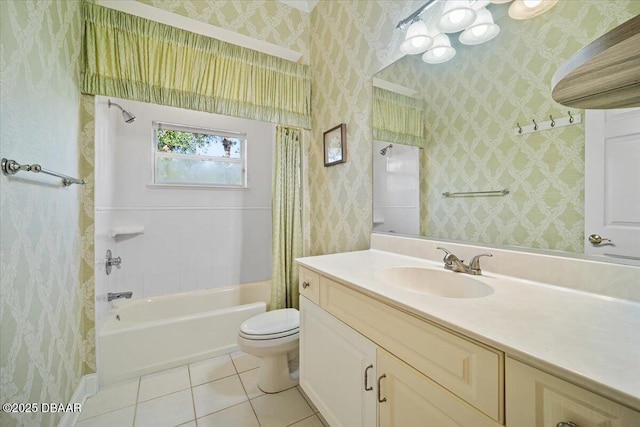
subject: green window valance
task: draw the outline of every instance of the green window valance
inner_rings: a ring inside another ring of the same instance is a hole
[[[425,140],[424,112],[421,100],[376,87],[374,87],[373,116],[373,136],[375,140],[402,144],[420,147],[424,147]]]
[[[90,3],[84,2],[84,64],[82,87],[83,93],[110,96],[295,126],[310,128],[310,100],[311,84],[309,67],[215,39]]]

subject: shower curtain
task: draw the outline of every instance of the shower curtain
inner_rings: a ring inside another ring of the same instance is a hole
[[[290,308],[298,308],[299,299],[298,290],[298,268],[294,261],[296,257],[302,256],[302,233],[300,171],[301,145],[301,129],[282,126],[278,126],[276,130],[272,200],[272,270],[271,309]]]

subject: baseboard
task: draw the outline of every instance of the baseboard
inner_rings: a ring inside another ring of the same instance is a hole
[[[75,391],[68,403],[79,403],[82,407],[88,398],[96,394],[98,387],[98,379],[96,374],[91,374],[82,376]],[[80,415],[80,412],[69,411],[71,412],[65,412],[58,425],[58,427],[74,427],[76,424]]]

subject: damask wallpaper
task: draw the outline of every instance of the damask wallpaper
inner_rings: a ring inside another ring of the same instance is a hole
[[[397,1],[320,1],[311,14],[312,52],[311,64],[312,74],[312,120],[313,124],[310,147],[308,151],[308,169],[310,212],[310,250],[312,255],[366,249],[369,245],[372,222],[372,107],[373,103],[372,76],[385,65],[393,53],[393,42],[400,34],[393,31],[397,23],[420,6],[423,2]],[[347,162],[330,167],[324,167],[322,133],[341,123],[347,123]]]
[[[22,172],[11,178],[0,176],[0,392],[1,402],[68,402],[82,374],[82,303],[79,280],[81,246],[78,226],[79,197],[84,190],[83,186],[60,187],[60,179],[28,172]],[[27,164],[38,163],[44,167],[73,176],[78,176],[79,102],[79,74],[81,22],[80,1],[23,1],[0,1],[1,60],[0,65],[1,113],[0,134],[0,149],[2,156]],[[61,416],[55,413],[10,414],[2,412],[0,416],[0,426],[56,426]]]
[[[426,65],[418,55],[405,58],[382,72],[381,77],[418,90],[426,99],[427,144],[421,163],[421,234],[439,238],[550,249],[582,253],[584,228],[584,124],[518,136],[511,134],[517,123],[528,126],[533,118],[540,122],[566,116],[569,109],[576,115],[584,112],[557,104],[550,98],[550,84],[553,74],[572,54],[595,38],[640,12],[640,3],[625,1],[561,2],[545,15],[527,21],[516,21],[507,16],[508,5],[492,5],[491,9],[502,31],[494,40],[479,46],[457,46],[457,56],[446,64]],[[496,190],[507,188],[512,192],[505,197],[443,198],[441,192]]]
[[[437,237],[557,249],[582,252],[584,185],[584,125],[516,137],[510,135],[517,121],[548,120],[548,115],[565,116],[567,109],[549,101],[550,80],[557,67],[582,46],[640,11],[640,3],[631,1],[593,1],[561,2],[547,14],[527,21],[515,21],[504,15],[498,22],[503,28],[499,38],[484,45],[459,48],[457,57],[445,64],[428,66],[416,57],[423,74],[406,73],[405,78],[422,82],[433,108],[427,114],[428,150],[421,155],[429,158],[420,174],[429,177],[421,181],[422,232]],[[391,55],[383,50],[394,46],[394,36],[391,32],[399,20],[418,7],[414,2],[372,2],[320,1],[312,13],[312,67],[313,75],[312,100],[313,128],[309,164],[311,232],[311,253],[318,254],[364,249],[369,246],[372,198],[371,179],[371,76],[383,66]],[[348,123],[348,163],[324,169],[322,159],[322,132],[341,122]],[[442,191],[468,191],[508,187],[513,193],[507,198],[443,199]],[[474,63],[467,63],[461,58],[474,56]]]
[[[137,0],[141,2],[168,11],[261,40],[275,44],[302,53],[301,62],[307,64],[309,59],[310,49],[310,39],[309,14],[275,0],[257,0],[245,1],[223,0]]]

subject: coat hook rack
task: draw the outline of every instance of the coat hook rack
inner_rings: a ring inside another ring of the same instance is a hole
[[[513,135],[517,136],[547,130],[578,124],[582,122],[582,115],[580,114],[573,115],[569,110],[568,112],[568,116],[556,119],[553,118],[553,115],[549,115],[549,120],[539,123],[534,119],[532,119],[532,125],[522,126],[517,121],[516,125],[517,127],[513,129]]]

